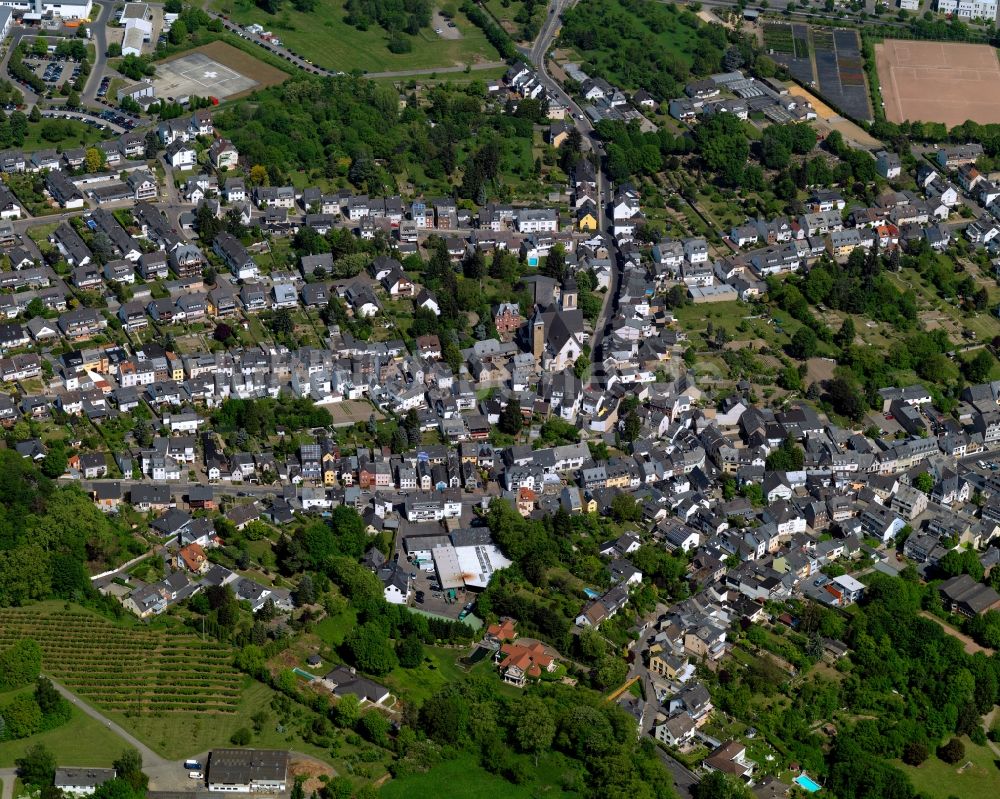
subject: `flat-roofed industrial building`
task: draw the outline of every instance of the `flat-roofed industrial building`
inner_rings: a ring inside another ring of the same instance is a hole
[[[208,768],[208,790],[215,792],[257,793],[280,793],[286,790],[289,759],[289,752],[279,750],[231,749],[216,749],[210,753]]]

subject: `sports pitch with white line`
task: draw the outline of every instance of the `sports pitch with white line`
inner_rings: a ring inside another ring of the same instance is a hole
[[[157,71],[153,83],[157,98],[171,98],[178,100],[194,95],[202,97],[213,96],[221,100],[233,95],[248,91],[257,86],[258,82],[226,66],[199,52],[192,52],[173,60],[157,65]]]

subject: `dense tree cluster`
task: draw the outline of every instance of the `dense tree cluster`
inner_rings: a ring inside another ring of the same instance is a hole
[[[750,148],[743,122],[735,114],[721,113],[704,118],[695,128],[693,135],[699,154],[707,169],[716,174],[723,185],[734,187],[742,185],[744,172],[750,152]]]
[[[1000,661],[980,653],[970,655],[934,621],[919,615],[923,607],[934,608],[937,588],[920,584],[912,572],[900,578],[874,574],[865,579],[868,585],[863,602],[848,618],[812,603],[795,603],[792,612],[798,619],[797,631],[771,637],[748,635],[748,639],[770,649],[778,639],[795,645],[807,664],[820,658],[822,637],[843,640],[851,647],[850,666],[843,680],[835,681],[815,672],[794,683],[770,661],[758,658],[747,669],[721,669],[712,696],[719,708],[753,723],[811,774],[818,775],[832,795],[854,799],[912,799],[916,794],[906,775],[889,762],[897,758],[916,766],[936,751],[942,759],[954,758],[955,736],[982,737],[981,715],[993,707],[1000,691]],[[834,720],[839,730],[831,748],[816,732],[817,722]],[[758,704],[754,696],[788,696],[788,702]]]
[[[283,536],[278,543],[276,554],[282,571],[289,575],[298,573],[305,569],[316,571],[324,569],[332,557],[345,556],[360,560],[367,546],[368,540],[363,521],[354,508],[341,505],[332,510],[329,518],[312,520],[297,529],[291,537]]]
[[[662,171],[670,163],[670,159],[690,152],[691,140],[684,136],[674,136],[666,127],[653,132],[642,132],[637,122],[626,122],[604,119],[597,123],[596,128],[604,143],[607,155],[605,168],[612,181],[619,182],[643,176],[650,176]]]
[[[790,435],[784,439],[778,448],[773,451],[767,456],[765,468],[770,471],[794,471],[802,469],[804,462],[804,453],[802,449],[796,442],[794,437]]]
[[[70,705],[47,678],[37,678],[35,690],[31,693],[22,693],[6,704],[0,707],[0,741],[21,739],[56,728],[69,720],[72,712]]]
[[[213,415],[213,427],[221,433],[243,430],[252,437],[274,434],[279,426],[295,431],[319,427],[325,427],[331,424],[330,414],[325,408],[319,407],[306,398],[294,398],[283,396],[276,400],[269,399],[249,400],[231,398],[223,402]]]
[[[763,165],[771,169],[784,169],[790,164],[792,154],[804,155],[810,152],[816,144],[817,137],[813,127],[806,123],[796,123],[785,125],[770,125],[764,129],[761,137],[760,150],[760,159]]]
[[[418,731],[438,747],[453,747],[475,753],[482,767],[516,783],[526,780],[528,764],[544,753],[560,762],[563,786],[583,796],[605,799],[672,799],[672,782],[649,739],[637,743],[634,719],[615,705],[603,701],[598,694],[554,683],[546,684],[521,697],[513,698],[501,693],[495,679],[478,675],[446,686],[421,705],[416,723]],[[398,775],[411,767],[409,750],[394,768]]]
[[[9,647],[0,652],[0,691],[8,691],[28,684],[33,681],[37,680],[41,670],[42,654],[40,647],[33,639],[27,638],[18,641]]]
[[[142,545],[133,538],[123,524],[101,512],[78,486],[55,487],[29,459],[23,459],[10,449],[0,452],[0,606],[17,605],[52,596],[80,600],[95,595],[84,567],[88,561],[111,562],[142,551]],[[65,467],[65,452],[61,456]]]
[[[347,0],[345,7],[347,13],[346,21],[361,30],[365,30],[373,24],[377,24],[391,33],[403,31],[414,36],[430,24],[432,7],[428,0]]]
[[[680,95],[684,85],[692,75],[699,76],[721,71],[723,58],[729,45],[725,29],[719,25],[703,25],[692,11],[680,9],[672,4],[647,3],[640,0],[597,0],[575,6],[564,12],[560,40],[580,51],[585,56],[584,69],[592,74],[598,74],[627,89],[643,88],[662,101]],[[665,47],[664,37],[672,34],[676,47]]]
[[[789,286],[798,286],[809,304],[822,304],[848,313],[865,315],[873,319],[890,323],[901,329],[912,327],[917,318],[916,297],[912,290],[901,292],[886,275],[886,260],[874,248],[869,251],[857,247],[845,263],[841,265],[827,258],[812,268],[800,281],[791,281]],[[803,303],[794,292],[779,295],[783,306],[797,318],[803,308]]]
[[[514,43],[504,29],[494,21],[492,17],[476,4],[467,0],[462,5],[462,11],[472,23],[481,29],[489,42],[495,47],[502,58],[509,59],[516,57],[518,52]]]
[[[476,83],[459,90],[441,85],[430,90],[426,105],[409,105],[400,112],[396,92],[366,80],[345,76],[334,78],[295,76],[278,86],[256,93],[253,103],[240,103],[216,114],[216,126],[231,139],[248,162],[259,166],[272,185],[287,182],[288,173],[293,170],[322,171],[327,178],[346,176],[357,189],[375,196],[396,192],[395,177],[411,165],[431,182],[455,176],[468,159],[463,193],[473,199],[497,196],[502,187],[494,179],[507,170],[521,170],[519,142],[531,141],[532,121],[523,117],[484,112],[484,86]],[[474,153],[467,150],[469,142],[476,142]]]

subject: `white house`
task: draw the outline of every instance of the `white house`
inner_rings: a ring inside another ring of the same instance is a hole
[[[85,767],[64,767],[56,769],[54,783],[54,787],[65,793],[81,796],[92,795],[100,785],[115,779],[116,773],[114,769]]]

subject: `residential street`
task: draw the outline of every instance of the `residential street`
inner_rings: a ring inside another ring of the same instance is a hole
[[[700,781],[697,775],[671,756],[661,748],[657,747],[657,752],[667,769],[672,775],[677,792],[682,799],[691,799],[693,795],[693,789]]]
[[[16,768],[2,768],[0,771],[0,781],[2,781],[2,791],[0,791],[0,799],[12,799],[14,782],[16,778]]]
[[[95,4],[99,7],[99,14],[90,27],[96,51],[96,58],[86,84],[81,100],[88,105],[101,106],[96,100],[96,93],[103,77],[109,72],[107,68],[107,45],[106,26],[115,4],[110,0],[96,0]],[[110,72],[112,76],[117,73]]]
[[[548,71],[546,56],[560,27],[560,15],[575,4],[576,0],[553,0],[550,6],[550,12],[530,50],[518,48],[528,61],[537,68],[539,78],[548,93],[567,108],[571,122],[580,133],[583,151],[588,152],[593,151],[599,156],[604,155],[601,146],[595,140],[595,131],[589,119],[575,100],[568,95]],[[599,365],[603,360],[602,344],[605,330],[615,311],[615,299],[617,295],[620,269],[616,265],[611,274],[611,284],[603,299],[601,311],[595,322],[591,351],[592,374],[599,385],[603,384],[604,374]],[[606,232],[606,207],[609,200],[609,181],[602,169],[597,169],[597,194],[596,201],[599,231]]]

